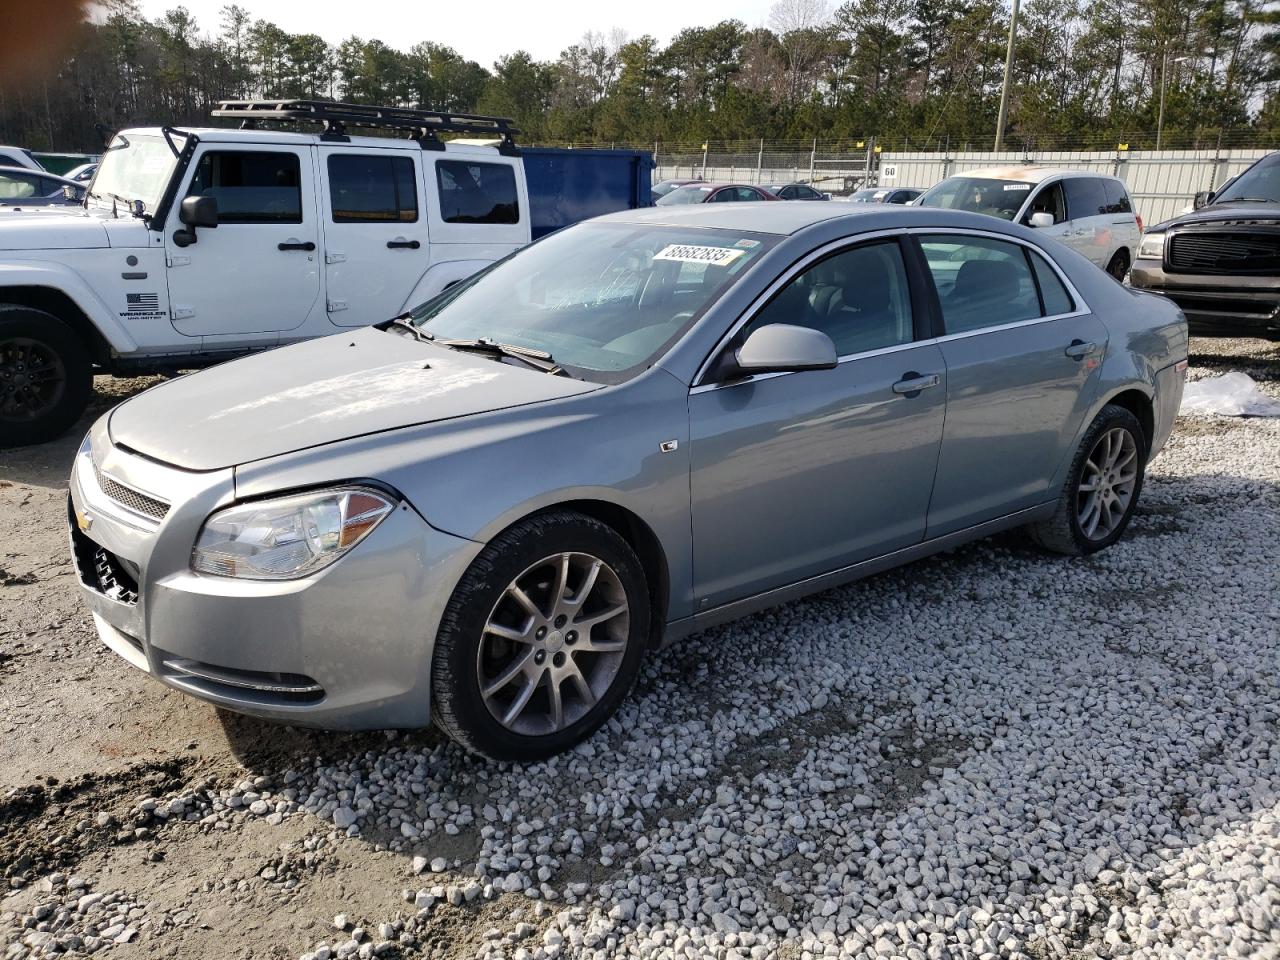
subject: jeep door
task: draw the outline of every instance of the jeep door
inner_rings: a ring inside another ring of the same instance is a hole
[[[319,307],[320,289],[318,207],[315,195],[314,155],[310,146],[211,143],[198,146],[167,222],[164,238],[173,324],[183,335],[206,338],[206,345],[216,349],[219,339],[240,343],[279,340],[278,332],[299,329]],[[180,200],[188,196],[212,196],[218,203],[218,227],[195,227],[193,242],[183,246],[184,227],[178,216]]]
[[[317,150],[325,187],[323,195],[326,308],[330,322],[339,326],[358,326],[383,321],[403,311],[407,299],[427,269],[430,257],[427,222],[418,187],[422,179],[421,149],[414,143],[410,149],[321,146]]]

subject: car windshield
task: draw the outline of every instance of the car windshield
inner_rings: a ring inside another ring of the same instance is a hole
[[[651,194],[654,199],[659,199],[683,185],[681,181],[662,181],[652,187]]]
[[[713,187],[705,185],[687,185],[674,190],[659,199],[657,205],[691,204],[704,202]]]
[[[116,136],[103,155],[90,188],[94,196],[106,200],[116,197],[128,201],[141,200],[147,213],[155,211],[178,159],[163,138],[130,134]],[[175,134],[175,147],[181,150],[185,138]]]
[[[1026,181],[965,177],[959,176],[946,179],[928,191],[918,199],[916,205],[954,209],[984,214],[1012,221],[1027,198],[1034,185]]]
[[[777,239],[773,236],[735,231],[589,222],[554,233],[413,310],[409,319],[436,339],[488,340],[547,352],[569,373],[595,382],[618,383],[650,365]]]
[[[1258,200],[1280,202],[1280,152],[1264,158],[1243,173],[1232,183],[1225,188],[1220,195],[1214,198],[1214,203],[1247,200]]]
[[[859,190],[852,194],[849,199],[854,202],[871,202],[876,195],[885,192],[875,188]]]

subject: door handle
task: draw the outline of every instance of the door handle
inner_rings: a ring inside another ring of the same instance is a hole
[[[311,241],[300,242],[292,239],[289,241],[278,243],[278,249],[282,251],[297,250],[308,251],[314,251],[317,245]]]
[[[941,382],[940,376],[936,374],[930,375],[921,375],[913,371],[903,375],[903,379],[893,384],[892,389],[895,394],[910,396],[917,395],[920,391],[938,386]]]
[[[1064,352],[1067,357],[1076,360],[1081,360],[1098,352],[1098,345],[1093,342],[1085,342],[1077,339],[1072,341],[1070,345],[1065,348]]]
[[[386,242],[387,248],[396,248],[419,249],[421,245],[420,241],[414,240],[395,239]]]

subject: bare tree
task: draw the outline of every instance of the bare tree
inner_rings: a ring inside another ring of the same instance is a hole
[[[825,0],[779,0],[770,9],[769,24],[777,36],[785,58],[787,75],[786,102],[794,104],[802,93],[809,93],[815,84],[814,68],[820,63],[829,47],[830,8]]]

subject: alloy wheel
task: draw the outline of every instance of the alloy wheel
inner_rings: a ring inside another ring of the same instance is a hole
[[[61,359],[49,346],[39,340],[23,337],[11,337],[0,342],[0,418],[8,420],[34,420],[54,409],[61,399],[66,387],[66,371]]]
[[[625,658],[630,632],[630,613],[626,593],[618,574],[607,563],[589,554],[572,552],[546,557],[526,569],[508,585],[490,613],[477,650],[477,671],[482,697],[489,712],[505,728],[523,735],[539,736],[558,732],[582,719],[609,690]]]
[[[1077,520],[1084,536],[1093,541],[1103,540],[1110,536],[1123,521],[1135,494],[1138,475],[1138,452],[1136,440],[1130,431],[1122,427],[1112,427],[1100,436],[1084,462],[1077,495]]]

